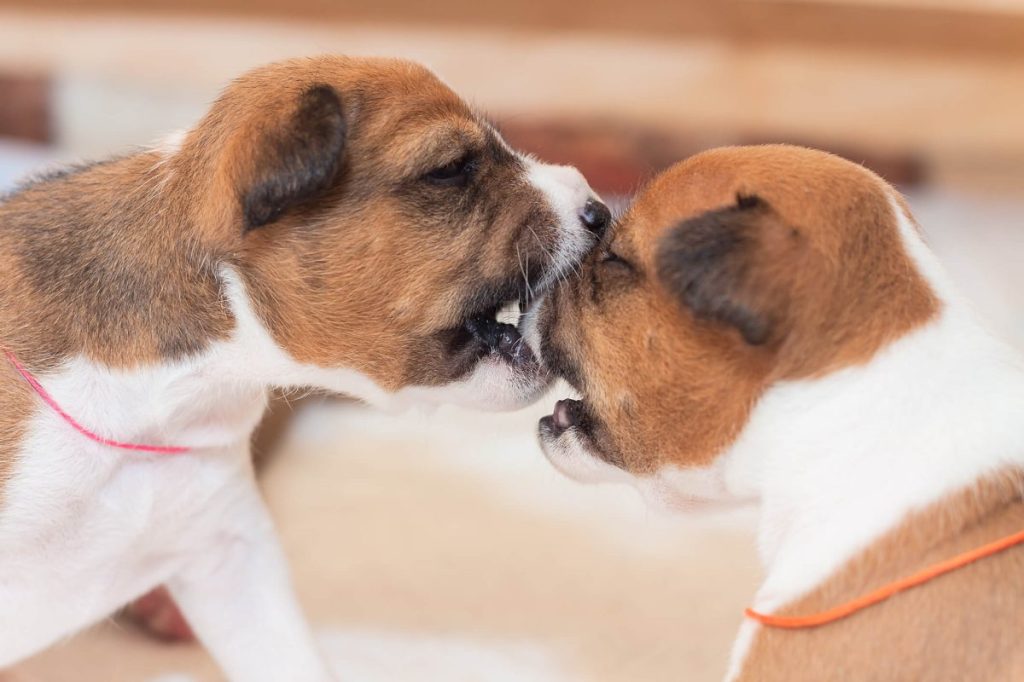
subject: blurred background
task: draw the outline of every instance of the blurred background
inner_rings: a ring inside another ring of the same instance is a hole
[[[999,332],[1024,348],[1024,0],[538,0],[491,4],[474,0],[22,0],[0,0],[0,191],[12,188],[19,177],[54,163],[102,156],[146,144],[195,122],[227,80],[254,65],[285,57],[330,52],[403,56],[424,62],[496,120],[512,143],[545,158],[579,166],[597,190],[622,203],[655,171],[698,150],[722,144],[785,141],[817,146],[866,164],[900,186],[948,268]],[[304,401],[285,411],[287,427],[272,449],[264,481],[292,561],[300,594],[337,669],[350,680],[647,682],[720,680],[741,612],[758,579],[750,512],[725,517],[667,518],[645,508],[629,489],[581,486],[561,479],[547,465],[534,441],[535,420],[550,408],[558,389],[541,406],[510,415],[477,415],[446,408],[430,414],[381,415],[343,401]],[[159,644],[116,620],[79,635],[7,673],[13,682],[218,680],[212,664],[197,646]]]

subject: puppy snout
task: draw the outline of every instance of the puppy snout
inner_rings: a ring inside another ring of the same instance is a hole
[[[580,214],[581,221],[585,228],[592,233],[599,239],[601,238],[611,222],[611,213],[607,206],[601,201],[592,198],[587,201]]]

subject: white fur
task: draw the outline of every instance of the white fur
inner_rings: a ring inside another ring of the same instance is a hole
[[[544,164],[529,157],[522,157],[527,166],[527,180],[544,194],[558,217],[561,231],[555,244],[555,250],[551,255],[553,266],[539,288],[545,290],[556,281],[570,273],[594,244],[595,236],[585,228],[581,218],[582,209],[588,200],[597,198],[580,172],[573,167]]]
[[[158,140],[154,146],[154,151],[158,152],[162,157],[168,158],[173,157],[181,148],[188,133],[188,130],[178,130],[167,134]]]
[[[487,357],[481,360],[467,378],[444,386],[436,387],[409,386],[391,395],[389,403],[391,408],[420,404],[434,405],[441,404],[452,404],[486,410],[505,411],[519,409],[532,403],[548,388],[550,375],[542,371],[527,376],[518,372],[506,362],[496,358]]]
[[[41,380],[60,405],[83,424],[105,436],[133,442],[189,446],[193,451],[177,456],[143,455],[109,448],[85,439],[45,406],[36,408],[11,480],[7,482],[0,524],[0,605],[18,618],[0,619],[0,667],[11,664],[104,617],[129,600],[162,583],[168,583],[191,624],[233,680],[330,680],[294,599],[282,557],[253,478],[247,442],[265,407],[266,386],[316,386],[356,396],[375,404],[396,407],[424,397],[424,388],[390,394],[359,373],[349,369],[327,369],[295,361],[276,345],[252,309],[239,275],[228,268],[221,272],[236,324],[230,340],[213,344],[201,357],[127,372],[115,371],[78,357]],[[501,395],[501,371],[485,365],[465,384],[466,398],[473,389],[493,404],[516,401]]]
[[[41,380],[60,405],[83,424],[105,436],[123,441],[188,446],[190,453],[174,456],[141,455],[96,444],[72,429],[52,411],[40,406],[32,418],[11,479],[6,485],[0,525],[0,606],[19,618],[0,620],[0,667],[10,664],[105,616],[129,600],[162,583],[167,583],[192,626],[230,677],[247,682],[331,680],[296,603],[272,526],[253,480],[248,441],[264,410],[267,386],[318,387],[358,397],[374,405],[395,409],[422,402],[456,402],[497,409],[516,408],[535,398],[547,385],[547,376],[518,376],[506,363],[485,358],[464,381],[438,388],[411,387],[391,394],[360,373],[349,368],[325,368],[298,362],[276,344],[253,310],[239,274],[225,267],[221,274],[236,326],[229,341],[215,343],[198,358],[122,372],[77,357]],[[530,180],[540,188],[562,221],[553,275],[560,276],[582,256],[590,242],[578,215],[592,192],[577,172],[530,162]],[[159,147],[164,157],[174,153],[177,142]]]
[[[49,409],[40,406],[32,420],[12,478],[5,487],[5,505],[0,520],[0,542],[5,560],[0,565],[0,605],[19,617],[0,620],[0,667],[10,664],[99,619],[157,584],[168,583],[192,625],[233,680],[330,680],[292,594],[283,560],[252,475],[248,440],[264,409],[265,386],[246,371],[250,366],[267,367],[261,352],[262,339],[245,325],[253,316],[242,296],[231,301],[240,323],[230,341],[215,344],[202,358],[130,372],[113,371],[80,358],[67,363],[61,371],[41,378],[56,400],[79,421],[102,434],[128,441],[191,446],[192,452],[176,456],[142,455],[108,448],[83,438]]]
[[[613,466],[588,452],[582,439],[571,430],[566,432],[556,439],[545,443],[543,450],[550,463],[561,473],[574,480],[584,483],[621,482],[630,483],[635,479],[623,470]]]
[[[907,251],[942,303],[938,318],[885,347],[867,364],[844,369],[819,379],[776,384],[762,397],[736,442],[706,470],[666,469],[649,478],[632,481],[650,496],[706,499],[721,502],[760,500],[759,550],[767,573],[752,606],[767,614],[811,591],[859,552],[902,521],[908,513],[936,501],[1007,465],[1024,465],[1024,362],[1008,346],[990,335],[956,291],[914,227],[893,200],[892,204]],[[735,678],[759,626],[745,621],[735,643],[728,679]],[[544,444],[561,460],[577,461],[588,453],[562,451],[575,446],[563,437],[558,444]]]
[[[894,206],[909,253],[944,304],[938,319],[892,343],[865,366],[846,369],[816,381],[794,382],[776,387],[763,398],[731,452],[726,472],[727,484],[735,490],[751,489],[763,502],[760,554],[771,569],[757,600],[768,609],[800,595],[827,576],[875,538],[900,522],[910,512],[970,484],[982,475],[1013,463],[1024,463],[1024,433],[1020,420],[1024,410],[1024,362],[1007,346],[990,335],[955,292],[937,262],[903,214]]]

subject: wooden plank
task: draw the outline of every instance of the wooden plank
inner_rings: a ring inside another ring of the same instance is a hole
[[[92,155],[154,139],[197,118],[225,82],[255,64],[312,52],[400,55],[426,62],[467,98],[510,126],[510,135],[526,121],[540,121],[540,129],[528,131],[522,145],[546,135],[545,155],[556,157],[577,124],[593,132],[571,152],[591,173],[606,174],[601,187],[626,189],[649,172],[696,149],[722,143],[792,141],[839,151],[868,164],[896,182],[917,182],[926,169],[929,180],[1017,194],[1024,192],[1024,56],[1008,59],[771,46],[741,47],[710,41],[663,40],[584,33],[387,25],[281,22],[255,18],[71,15],[0,12],[0,71],[30,68],[59,75],[59,139],[77,154]],[[624,159],[623,163],[607,163],[609,156]]]
[[[181,0],[149,0],[143,4],[130,0],[0,0],[0,6],[39,10],[65,10],[143,14],[157,13],[272,17],[285,20],[317,19],[321,21],[391,23],[410,25],[483,26],[516,29],[583,31],[725,41],[738,44],[781,44],[951,54],[1024,55],[1024,14],[1013,1],[979,3],[894,0],[837,0],[831,3],[814,0],[633,0],[626,5],[620,0],[531,0],[497,4],[468,0],[345,0]]]

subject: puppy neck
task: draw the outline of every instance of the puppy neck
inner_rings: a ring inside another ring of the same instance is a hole
[[[1024,414],[1024,363],[1016,353],[989,333],[958,294],[903,212],[898,211],[907,248],[943,303],[937,318],[886,347],[866,364],[847,368],[818,379],[777,384],[764,395],[736,444],[722,459],[726,484],[735,495],[761,500],[759,549],[768,573],[755,605],[768,611],[808,591],[881,535],[897,526],[909,513],[944,498],[1007,466],[1024,466],[1024,432],[1020,428],[1020,415]]]
[[[220,276],[235,323],[231,340],[213,351],[214,362],[225,374],[265,387],[306,390],[313,388],[351,396],[383,409],[399,409],[404,406],[402,392],[389,392],[363,373],[348,367],[324,367],[298,361],[275,340],[264,322],[257,313],[242,274],[228,266],[221,266]]]

